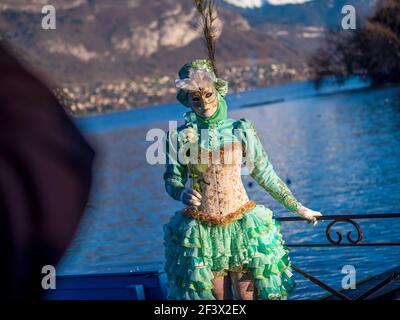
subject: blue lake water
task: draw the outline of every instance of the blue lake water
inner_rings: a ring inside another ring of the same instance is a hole
[[[329,86],[318,96],[309,83],[301,83],[232,95],[228,99],[232,118],[247,117],[253,121],[272,163],[282,179],[291,181],[289,186],[298,199],[305,205],[326,215],[352,213],[395,213],[400,211],[400,87],[365,88],[356,81],[347,85],[347,91],[336,92],[338,87]],[[176,120],[185,111],[184,107],[172,104],[163,106],[79,119],[77,122],[97,150],[95,177],[90,206],[86,212],[76,236],[60,265],[61,273],[125,272],[132,270],[151,268],[163,262],[162,227],[176,210],[183,207],[180,203],[171,199],[164,190],[162,176],[164,167],[160,165],[150,166],[146,161],[146,149],[152,143],[145,140],[147,131],[155,127],[167,130],[169,120]],[[340,288],[343,275],[341,271],[344,265],[353,265],[356,269],[357,281],[398,265],[400,261],[400,247],[347,247],[343,248],[291,248],[291,258],[293,263],[336,288]],[[313,227],[303,222],[283,223],[282,233],[286,243],[326,243],[325,229],[328,221]],[[380,241],[400,241],[400,219],[360,221],[365,242]],[[278,217],[291,215],[258,186],[249,186],[250,178],[245,176],[244,181],[250,197],[256,201],[270,207]],[[321,296],[324,291],[296,273],[297,288],[290,299],[311,299]],[[353,229],[343,226],[344,231]]]

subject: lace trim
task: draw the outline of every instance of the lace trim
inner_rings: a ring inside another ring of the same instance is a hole
[[[241,216],[249,210],[254,208],[256,205],[255,201],[250,200],[235,211],[223,216],[217,215],[218,214],[210,215],[212,214],[202,212],[197,209],[197,207],[188,207],[184,209],[184,215],[201,221],[213,224],[227,224]]]
[[[228,272],[238,272],[251,275],[252,274],[250,269],[246,268],[248,267],[244,265],[239,265],[226,269],[216,270],[212,270],[212,272],[214,276],[214,278],[217,278],[221,276],[226,276],[230,273]]]

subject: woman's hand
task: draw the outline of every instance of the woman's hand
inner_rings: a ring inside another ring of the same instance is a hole
[[[316,217],[319,217],[323,215],[320,212],[312,210],[303,206],[301,206],[297,213],[305,219],[309,221],[307,222],[314,224],[312,225],[316,225],[317,224],[317,220]]]
[[[180,198],[183,203],[188,206],[200,206],[201,204],[201,199],[202,197],[200,193],[193,189],[189,188],[185,188],[182,192],[181,194],[181,198]]]

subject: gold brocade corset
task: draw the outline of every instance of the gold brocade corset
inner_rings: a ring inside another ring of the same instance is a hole
[[[197,209],[201,212],[216,217],[226,216],[235,212],[246,206],[249,201],[249,199],[241,178],[242,150],[242,145],[237,143],[225,145],[215,151],[201,150],[203,160],[198,164],[190,164],[190,174],[192,181],[192,187],[202,194],[201,206]],[[204,160],[204,153],[209,158]]]

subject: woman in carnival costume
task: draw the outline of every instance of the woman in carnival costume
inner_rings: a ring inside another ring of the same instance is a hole
[[[191,61],[183,66],[176,81],[178,101],[191,110],[184,114],[186,124],[168,132],[166,141],[167,163],[164,177],[166,190],[170,196],[186,205],[184,209],[176,212],[164,226],[165,268],[168,278],[168,299],[186,300],[207,299],[236,299],[253,300],[285,299],[295,286],[288,251],[282,239],[278,222],[272,218],[272,210],[249,199],[241,179],[241,168],[245,162],[250,176],[287,209],[314,224],[321,213],[306,208],[296,199],[286,185],[275,172],[257,135],[254,125],[247,119],[236,120],[228,118],[225,97],[228,90],[228,83],[216,75],[213,40],[216,34],[212,24],[215,20],[213,2],[195,1],[202,17],[209,58]],[[185,186],[189,180],[191,186]]]

